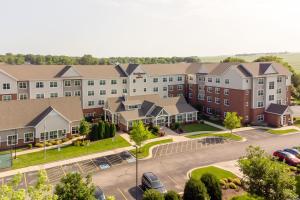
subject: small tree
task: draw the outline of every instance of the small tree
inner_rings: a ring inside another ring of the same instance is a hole
[[[141,147],[142,143],[149,138],[150,134],[151,134],[147,127],[145,127],[142,121],[137,121],[139,122],[134,122],[133,125],[132,130],[130,132],[130,139],[134,141],[138,147],[140,147]],[[140,152],[140,148],[139,148],[139,152]]]
[[[58,199],[61,200],[68,200],[72,199],[81,200],[93,200],[95,199],[94,194],[95,190],[94,186],[91,182],[91,177],[87,175],[86,181],[84,181],[79,173],[70,173],[63,177],[58,185],[56,185],[55,192],[56,195],[58,195]]]
[[[143,196],[142,200],[164,200],[164,196],[156,190],[152,189],[150,189],[146,191],[143,195]]]
[[[101,120],[98,124],[98,138],[100,139],[104,139],[105,133],[105,123],[102,121]]]
[[[110,137],[115,137],[116,131],[116,127],[114,123],[113,122],[110,126]]]
[[[12,181],[11,181],[6,185],[0,185],[0,199],[9,200],[25,200],[26,196],[26,191],[23,189],[18,189],[18,187],[21,181],[22,177],[22,175],[20,174],[18,174],[13,177]]]
[[[205,186],[209,195],[211,199],[216,200],[222,200],[222,192],[221,187],[219,181],[215,175],[208,173],[206,173],[201,176],[201,180]]]
[[[93,141],[98,140],[98,125],[97,124],[93,124],[92,129],[89,135],[89,139],[91,139]]]
[[[232,132],[232,130],[241,126],[241,123],[242,117],[238,116],[236,112],[228,112],[227,111],[226,116],[224,120],[224,125],[227,129],[231,130],[231,134]]]
[[[181,200],[181,199],[180,195],[176,192],[171,190],[167,192],[164,197],[165,200]]]
[[[193,178],[190,179],[190,180],[186,182],[184,190],[183,200],[208,200],[210,199],[205,186],[200,180],[197,180]]]
[[[110,124],[107,122],[105,122],[105,131],[104,138],[109,138],[110,136]]]
[[[90,132],[90,125],[86,120],[82,120],[80,123],[79,131],[82,136],[86,137]]]

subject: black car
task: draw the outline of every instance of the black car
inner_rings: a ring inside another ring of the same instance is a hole
[[[143,190],[154,189],[160,192],[161,193],[165,193],[168,191],[165,188],[165,187],[154,173],[150,172],[147,172],[143,174],[142,179],[142,186]]]

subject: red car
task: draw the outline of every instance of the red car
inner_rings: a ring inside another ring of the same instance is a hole
[[[273,156],[277,157],[280,161],[285,161],[286,164],[287,162],[287,164],[292,166],[296,166],[300,164],[300,159],[298,158],[294,155],[288,152],[282,151],[283,150],[278,150],[273,153]]]

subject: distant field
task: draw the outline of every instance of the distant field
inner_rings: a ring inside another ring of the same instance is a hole
[[[299,74],[300,72],[300,53],[283,53],[279,54],[274,54],[272,55],[280,57],[282,58],[295,68],[295,69]],[[201,61],[204,62],[219,62],[229,56],[215,56],[211,57],[201,57]],[[232,57],[236,57],[241,58],[247,61],[252,61],[259,57],[260,57],[265,55],[267,54],[256,54],[257,55],[241,56],[230,56]],[[268,54],[267,55],[271,55],[272,54]]]

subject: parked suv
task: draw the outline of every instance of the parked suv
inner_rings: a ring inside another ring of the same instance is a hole
[[[143,190],[154,189],[160,192],[161,193],[165,193],[167,192],[165,188],[165,187],[154,173],[150,172],[147,172],[143,174],[142,179],[142,188]]]

